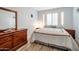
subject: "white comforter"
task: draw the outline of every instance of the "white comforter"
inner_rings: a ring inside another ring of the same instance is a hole
[[[45,28],[41,29],[36,29],[33,34],[32,37],[32,41],[37,40],[41,41],[46,43],[53,44],[60,46],[66,47],[72,50],[77,51],[79,50],[79,48],[75,41],[64,29],[50,28]]]
[[[69,35],[64,29],[54,28],[44,28],[40,29],[36,29],[35,32],[46,34],[57,35],[65,35],[69,36]]]

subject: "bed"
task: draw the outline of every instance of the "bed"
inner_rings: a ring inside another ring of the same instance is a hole
[[[72,39],[71,35],[68,35],[70,34],[63,29],[57,28],[42,28],[40,29],[36,29],[32,35],[31,40],[32,38],[32,42],[37,41],[45,43],[49,45],[51,45],[62,49],[65,48],[66,50],[66,48],[74,51],[78,51],[79,49],[78,45],[77,44],[73,38]]]

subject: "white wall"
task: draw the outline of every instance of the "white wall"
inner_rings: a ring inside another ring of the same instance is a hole
[[[73,12],[73,17],[74,15],[73,20],[74,24],[74,28],[76,31],[76,39],[78,42],[79,44],[79,11],[77,11],[78,7],[74,7]]]
[[[65,19],[64,23],[64,27],[70,29],[74,28],[73,27],[73,7],[63,7],[61,8],[57,8],[51,9],[40,11],[38,13],[39,20],[42,20],[42,14],[52,13],[56,13],[54,12],[61,14],[59,13],[64,12],[64,21]],[[60,17],[60,14],[58,20],[59,18],[59,23],[61,18]],[[60,26],[60,25],[59,24],[59,26]]]
[[[37,19],[37,15],[38,15],[36,10],[30,7],[15,7],[11,8],[13,7],[7,7],[10,9],[14,10],[18,12],[18,28],[27,28],[28,30],[28,39],[30,39],[30,37],[34,29],[33,25],[34,23]],[[31,14],[33,14],[33,18],[30,17]]]

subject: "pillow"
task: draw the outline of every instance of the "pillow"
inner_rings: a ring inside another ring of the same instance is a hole
[[[56,26],[48,25],[50,26],[45,26],[45,28],[58,28]]]

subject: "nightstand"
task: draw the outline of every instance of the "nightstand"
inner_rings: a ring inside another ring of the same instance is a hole
[[[71,29],[64,29],[72,36],[75,40],[75,30]]]

